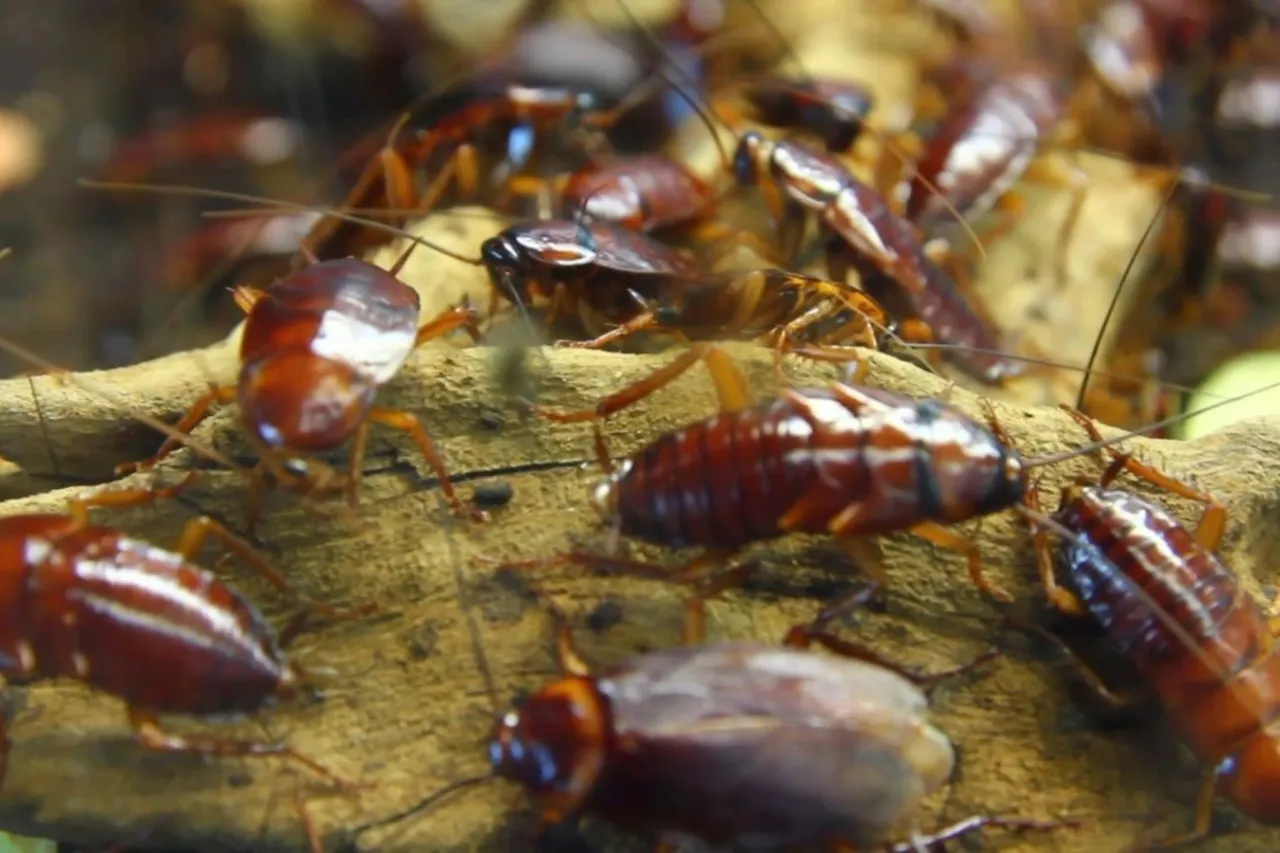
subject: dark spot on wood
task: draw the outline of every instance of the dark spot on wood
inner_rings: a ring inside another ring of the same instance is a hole
[[[622,607],[619,603],[611,599],[605,599],[596,606],[586,617],[586,624],[591,631],[598,634],[607,631],[619,623],[622,619],[623,614]]]
[[[248,772],[243,771],[234,773],[227,778],[227,785],[233,788],[242,788],[247,787],[252,784],[253,780],[252,774]]]
[[[511,500],[514,493],[514,488],[508,481],[496,480],[477,485],[473,491],[473,500],[476,505],[484,507],[505,507]]]
[[[425,622],[415,630],[408,643],[408,648],[411,658],[418,661],[423,660],[435,654],[437,648],[439,636],[439,629],[437,620],[431,619]]]
[[[474,597],[475,605],[485,620],[492,623],[513,623],[519,621],[526,609],[538,600],[537,593],[518,572],[502,569],[476,582],[472,587],[471,593]]]

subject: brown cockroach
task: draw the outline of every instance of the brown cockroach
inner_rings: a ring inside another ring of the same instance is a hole
[[[559,192],[562,209],[576,213],[574,217],[594,222],[606,222],[644,233],[696,226],[717,236],[726,231],[710,219],[717,209],[718,197],[713,189],[684,165],[664,155],[652,154],[624,158],[604,164],[593,164],[576,171],[565,180]]]
[[[153,750],[233,756],[282,756],[305,766],[332,782],[348,785],[318,763],[281,743],[264,743],[198,735],[174,735],[162,728],[156,715],[170,713],[209,717],[253,713],[298,695],[305,682],[301,670],[286,660],[281,645],[303,624],[298,620],[278,638],[257,609],[234,589],[192,562],[210,536],[219,540],[283,591],[288,589],[286,582],[241,539],[208,517],[189,521],[175,550],[168,550],[90,521],[90,506],[136,504],[156,498],[156,490],[113,490],[71,502],[68,514],[25,514],[0,518],[0,563],[5,571],[0,597],[12,607],[0,637],[0,673],[14,679],[72,679],[127,702],[129,722],[140,745]],[[0,783],[8,765],[9,739],[0,728]]]
[[[989,321],[969,305],[948,275],[927,254],[913,225],[893,212],[883,196],[856,178],[837,157],[797,140],[771,140],[755,129],[740,134],[723,119],[715,118],[739,139],[732,158],[722,147],[712,117],[716,113],[698,104],[695,98],[673,83],[672,88],[687,99],[719,148],[726,172],[740,185],[760,185],[778,229],[783,256],[796,256],[808,216],[816,215],[823,231],[829,236],[828,273],[834,281],[844,281],[851,267],[881,275],[898,287],[915,316],[900,325],[906,337],[957,345],[946,351],[978,379],[995,385],[1024,372],[1027,364],[1001,357],[1001,345]]]
[[[770,127],[808,133],[820,140],[828,152],[842,154],[850,151],[867,128],[866,121],[875,104],[872,92],[866,86],[852,82],[815,78],[768,75],[728,89],[740,92],[740,99],[730,100],[727,92],[716,93],[711,107],[729,123],[745,120]]]
[[[1040,527],[1035,534],[1039,572],[1052,606],[1068,614],[1092,616],[1124,655],[1134,663],[1162,704],[1179,734],[1208,771],[1196,803],[1194,826],[1189,832],[1146,847],[1161,847],[1200,838],[1208,833],[1214,794],[1224,795],[1243,812],[1264,823],[1280,824],[1280,663],[1275,621],[1240,587],[1234,575],[1214,554],[1225,529],[1226,509],[1212,497],[1179,482],[1148,465],[1113,450],[1114,461],[1096,482],[1081,481],[1064,487],[1057,510],[1049,518],[1063,533],[1060,564],[1075,593],[1057,586],[1048,530]],[[1206,506],[1194,533],[1185,529],[1162,506],[1110,485],[1124,471]],[[1026,497],[1032,525],[1040,514],[1039,494],[1033,487]],[[1096,674],[1086,672],[1092,685],[1111,701],[1118,701]],[[1072,411],[1095,441],[1100,434],[1091,419]]]
[[[388,271],[354,257],[314,263],[272,283],[265,291],[237,288],[236,302],[247,314],[240,346],[241,369],[236,384],[213,387],[193,404],[174,430],[188,434],[216,403],[236,403],[245,432],[261,454],[252,484],[248,512],[250,528],[256,521],[261,487],[268,478],[305,492],[345,491],[351,507],[357,505],[362,460],[371,422],[407,432],[439,479],[442,491],[455,510],[479,521],[488,515],[458,498],[447,470],[422,422],[411,413],[375,406],[377,388],[390,381],[416,347],[461,328],[479,341],[476,313],[466,304],[451,308],[419,326],[420,297],[397,277],[416,243],[411,245]],[[171,433],[152,458],[119,466],[118,473],[150,468],[182,445]],[[349,469],[344,476],[312,456],[339,448],[351,441]],[[122,185],[91,184],[118,190]]]
[[[874,328],[883,328],[888,320],[882,309],[863,294],[845,286],[776,269],[712,273],[701,271],[691,257],[643,235],[601,223],[549,221],[514,226],[483,242],[480,255],[494,285],[494,293],[520,305],[550,303],[553,320],[567,315],[580,317],[595,336],[585,341],[563,341],[560,345],[595,348],[614,343],[628,335],[645,330],[676,332],[692,339],[727,336],[751,339],[771,334],[781,341],[822,343],[849,340],[844,331],[851,330],[874,346]],[[803,330],[815,331],[815,321],[835,317],[843,319],[820,342]]]
[[[984,575],[978,545],[948,526],[1021,506],[1030,470],[1076,457],[1096,446],[1025,460],[1011,446],[993,414],[987,428],[937,399],[918,400],[857,384],[869,365],[857,362],[844,379],[821,389],[789,389],[776,398],[754,403],[745,379],[724,352],[708,344],[695,344],[675,359],[583,411],[557,412],[534,406],[534,412],[556,423],[594,423],[596,455],[607,476],[593,490],[592,505],[617,533],[671,548],[699,547],[706,550],[678,568],[670,570],[583,552],[507,564],[522,568],[578,563],[688,584],[712,572],[750,545],[797,533],[832,535],[875,580],[887,586],[886,573],[864,537],[907,531],[964,556],[971,581],[985,594],[1005,603],[1012,598]],[[612,462],[598,423],[655,392],[701,361],[707,365],[723,412],[661,435],[618,465]],[[1159,423],[1103,442],[1108,445],[1167,424]]]
[[[557,656],[564,676],[534,693],[521,707],[502,715],[488,742],[491,772],[453,783],[378,826],[419,814],[453,791],[500,777],[524,787],[538,813],[538,831],[583,816],[601,817],[619,827],[659,838],[659,850],[682,837],[741,850],[809,849],[845,853],[880,844],[932,793],[950,781],[957,760],[950,740],[925,717],[929,701],[921,686],[970,671],[993,652],[947,672],[920,675],[866,661],[862,649],[839,641],[830,647],[841,656],[805,651],[808,634],[781,647],[755,642],[702,643],[699,598],[687,611],[684,647],[638,655],[594,676],[575,648],[565,619],[557,612]],[[991,826],[1017,831],[1054,829],[1071,824],[976,815],[925,836],[874,849],[916,851]]]
[[[817,215],[829,236],[828,272],[837,282],[845,279],[850,268],[881,275],[897,287],[920,323],[904,327],[907,336],[956,346],[947,350],[967,372],[992,385],[1026,372],[1026,365],[1002,356],[999,338],[987,319],[967,302],[947,273],[928,256],[913,225],[893,211],[881,195],[854,177],[839,160],[797,141],[770,140],[754,130],[741,136],[733,161],[735,175],[741,184],[759,183],[767,188],[766,197],[785,230],[787,219],[801,224],[806,213]]]

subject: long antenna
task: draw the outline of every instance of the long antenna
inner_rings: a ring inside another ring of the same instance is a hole
[[[1177,191],[1179,184],[1174,182],[1166,192],[1160,204],[1148,223],[1126,265],[1119,283],[1113,293],[1084,369],[1085,372],[1075,402],[1075,408],[1084,413],[1087,387],[1096,360],[1101,350],[1106,330],[1119,305],[1120,297],[1130,279],[1138,260],[1142,255],[1142,249],[1162,218],[1162,214],[1168,206]]]
[[[223,199],[299,211],[317,211],[329,216],[384,232],[420,244],[451,258],[475,266],[482,266],[481,259],[462,255],[430,241],[385,223],[349,214],[344,211],[330,207],[289,202],[246,194],[181,185],[154,184],[150,185],[102,182],[82,178],[77,182],[85,188],[166,195],[183,195]]]
[[[1244,393],[1218,401],[1194,411],[1185,412],[1170,416],[1143,427],[1129,431],[1119,435],[1056,454],[1024,460],[1024,467],[1039,467],[1063,461],[1115,445],[1132,438],[1154,432],[1199,414],[1238,402],[1251,396],[1280,387],[1280,380]]]

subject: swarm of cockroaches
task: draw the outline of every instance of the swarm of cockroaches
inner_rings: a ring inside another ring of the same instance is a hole
[[[744,0],[684,0],[655,24],[617,0],[621,26],[591,29],[594,38],[635,52],[636,77],[619,94],[509,63],[464,98],[409,111],[342,160],[354,168],[346,196],[325,209],[292,205],[199,235],[183,250],[196,267],[229,235],[250,252],[289,258],[270,284],[233,289],[244,317],[235,382],[210,386],[147,461],[120,460],[120,471],[149,470],[181,445],[217,457],[188,435],[216,404],[232,405],[256,460],[249,474],[251,533],[270,485],[312,496],[339,493],[356,509],[372,425],[407,432],[467,535],[493,516],[459,494],[428,422],[376,399],[420,344],[464,330],[478,347],[505,321],[547,330],[551,346],[595,349],[664,348],[665,364],[579,412],[515,400],[524,413],[559,424],[591,424],[583,436],[605,473],[589,500],[615,534],[669,549],[703,549],[680,567],[663,567],[580,549],[503,563],[512,572],[570,563],[689,587],[684,648],[644,652],[597,676],[578,657],[560,612],[557,648],[565,674],[498,719],[488,741],[489,772],[462,779],[403,813],[363,822],[361,832],[410,820],[459,788],[502,777],[526,789],[542,829],[592,816],[665,845],[691,840],[742,850],[929,850],[984,828],[1049,831],[1060,850],[1084,816],[975,815],[931,827],[917,807],[950,780],[959,760],[950,739],[925,718],[924,676],[841,634],[838,621],[862,605],[894,596],[895,568],[872,548],[872,537],[909,533],[962,556],[996,623],[1012,624],[1012,596],[984,574],[981,537],[956,525],[1010,511],[1020,516],[1049,605],[1067,616],[1092,617],[1143,677],[1207,775],[1190,830],[1150,847],[1206,837],[1216,794],[1261,823],[1280,823],[1280,670],[1269,616],[1215,555],[1227,518],[1216,499],[1124,453],[1123,440],[1176,422],[1151,380],[1191,376],[1230,351],[1268,340],[1254,306],[1271,306],[1265,272],[1276,260],[1264,194],[1280,79],[1270,67],[1280,40],[1263,6],[1187,0],[1106,1],[1095,8],[1025,0],[1012,18],[977,1],[903,3],[945,31],[951,51],[927,58],[918,116],[886,130],[870,87],[770,67],[787,42],[770,5]],[[194,523],[173,552],[89,521],[88,506],[168,499],[203,474],[192,470],[181,485],[110,492],[57,513],[0,518],[10,568],[3,673],[16,679],[69,678],[123,699],[142,747],[219,756],[286,756],[348,792],[378,780],[347,780],[281,742],[167,734],[155,716],[249,714],[302,691],[309,676],[280,651],[308,614],[362,616],[312,601],[279,639],[248,600],[191,561],[212,534],[289,590],[248,542],[209,518]],[[1015,447],[993,407],[976,419],[942,398],[916,399],[867,384],[869,348],[913,359],[957,382],[993,390],[1067,367],[1012,344],[968,286],[983,249],[1018,220],[1021,185],[1040,180],[1071,195],[1051,265],[1059,288],[1088,187],[1069,157],[1086,147],[1113,147],[1180,204],[1160,253],[1176,280],[1130,312],[1169,311],[1177,320],[1121,335],[1106,377],[1080,383],[1078,449],[1031,457]],[[750,546],[800,534],[832,537],[868,576],[865,585],[821,603],[784,638],[705,644],[702,601],[749,583],[754,566],[734,563]],[[720,412],[640,441],[641,450],[616,460],[599,426],[698,367],[710,372]],[[478,203],[510,218],[468,254],[413,238],[387,270],[361,258],[412,220]],[[488,299],[423,313],[421,293],[399,278],[412,252],[438,252],[485,272]],[[642,109],[658,141],[682,124],[705,133],[717,152],[712,174],[618,131]],[[1099,453],[1112,459],[1097,476],[1067,488],[1051,515],[1042,508],[1037,471]],[[780,387],[759,401],[720,341],[758,342],[771,351]],[[1127,473],[1208,507],[1194,532],[1118,482]],[[788,358],[843,364],[840,377],[820,387],[789,387]],[[1184,369],[1174,354],[1207,322],[1229,342]],[[146,170],[145,139],[110,165],[108,179]],[[431,29],[415,18],[415,28],[374,30],[405,52]],[[202,126],[172,137],[206,156],[215,149]],[[1090,412],[1138,430],[1104,440]],[[376,4],[315,4],[374,18]],[[533,42],[532,31],[511,36],[511,57]],[[1102,696],[1118,696],[1088,671]]]

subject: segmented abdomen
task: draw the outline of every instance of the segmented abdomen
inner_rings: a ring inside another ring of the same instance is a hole
[[[251,604],[211,574],[182,560],[181,556],[104,528],[88,527],[53,540],[53,547],[30,565],[25,609],[26,637],[35,672],[39,676],[73,678],[139,706],[158,711],[206,715],[255,711],[274,694],[284,675],[286,666],[269,627]]]
[[[1274,654],[1267,617],[1214,555],[1201,548],[1189,532],[1162,508],[1123,491],[1091,488],[1058,513],[1060,520],[1090,543],[1096,551],[1068,541],[1064,548],[1071,579],[1088,609],[1126,656],[1137,665],[1161,699],[1169,715],[1195,753],[1210,762],[1230,754],[1246,738],[1280,717],[1280,656]]]
[[[809,490],[817,475],[809,450],[813,429],[799,414],[779,400],[766,405],[715,416],[658,438],[633,460],[632,467],[618,484],[617,504],[624,534],[676,548],[694,546],[731,548],[781,535],[780,519],[791,505]]]

